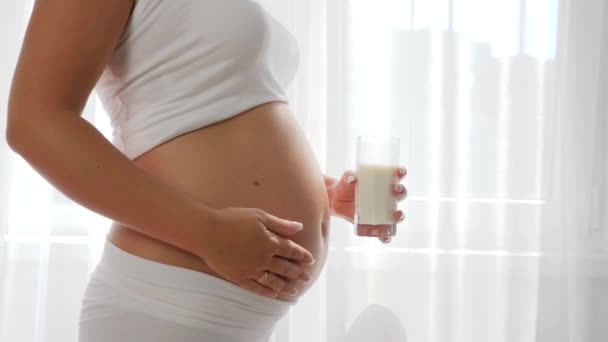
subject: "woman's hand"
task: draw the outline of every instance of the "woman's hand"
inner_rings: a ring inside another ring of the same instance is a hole
[[[346,171],[339,180],[331,178],[325,178],[326,186],[329,200],[332,211],[332,215],[343,218],[354,224],[355,202],[355,185],[357,181],[357,177],[355,171]],[[398,180],[392,190],[392,194],[400,201],[405,199],[407,195],[407,190],[400,182],[407,175],[407,169],[404,167],[395,168],[395,174]],[[359,229],[364,232],[367,230],[368,236],[378,236],[382,242],[387,243],[391,241],[391,237],[381,237],[388,233],[388,228],[386,231],[381,229],[377,231],[363,225]],[[403,211],[399,210],[393,214],[396,223],[402,222],[405,218]]]
[[[230,207],[222,209],[214,209],[211,214],[211,226],[213,230],[206,230],[204,246],[198,254],[212,269],[226,279],[238,285],[261,295],[275,298],[280,291],[295,294],[293,284],[296,280],[309,281],[311,277],[305,266],[315,263],[312,254],[307,250],[286,237],[294,234],[301,230],[301,223],[294,222],[278,218],[259,209]]]

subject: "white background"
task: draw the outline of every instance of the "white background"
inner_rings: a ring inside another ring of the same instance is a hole
[[[424,1],[402,0],[267,0],[261,2],[298,37],[302,58],[298,75],[289,92],[295,112],[325,172],[335,178],[354,166],[354,136],[379,132],[401,138],[401,159],[410,171],[406,183],[411,197],[401,205],[408,216],[391,245],[354,236],[351,225],[337,218],[332,221],[330,256],[321,278],[280,323],[273,338],[276,342],[394,341],[439,342],[519,342],[604,341],[608,335],[607,227],[608,223],[608,123],[605,99],[608,92],[608,8],[603,0],[428,0]],[[88,276],[97,262],[110,221],[71,202],[39,176],[22,159],[0,143],[0,341],[76,341],[79,304]],[[7,0],[0,3],[0,134],[4,134],[6,104],[12,72],[31,7],[31,1]],[[109,137],[111,133],[105,113],[93,95],[83,115]]]

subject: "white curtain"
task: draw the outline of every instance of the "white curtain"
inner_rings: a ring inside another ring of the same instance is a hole
[[[604,0],[266,0],[260,1],[298,37],[302,55],[299,73],[289,92],[295,112],[326,174],[336,177],[354,166],[354,136],[376,132],[401,138],[401,161],[410,170],[406,182],[411,196],[401,205],[408,216],[390,245],[353,235],[352,225],[338,218],[332,221],[330,256],[320,279],[279,324],[273,337],[273,342],[356,342],[377,340],[391,342],[602,342],[608,338],[608,6]],[[98,259],[110,221],[71,202],[30,169],[24,161],[0,143],[0,341],[76,341],[79,304],[86,282]],[[0,127],[3,135],[8,87],[31,6],[31,1],[7,0],[0,2]],[[109,137],[108,120],[93,95],[83,115]]]

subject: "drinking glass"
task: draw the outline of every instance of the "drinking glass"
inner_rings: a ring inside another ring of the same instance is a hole
[[[399,166],[400,144],[399,138],[379,135],[362,135],[356,137],[356,166],[357,182],[355,188],[355,216],[354,223],[356,234],[360,236],[368,236],[375,231],[384,236],[395,236],[397,225],[393,216],[398,207],[398,202],[392,191],[394,184],[399,181],[396,171]]]

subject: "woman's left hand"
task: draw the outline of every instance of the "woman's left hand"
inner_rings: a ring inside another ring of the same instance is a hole
[[[326,185],[330,206],[332,211],[332,215],[342,218],[354,224],[355,202],[355,185],[357,181],[357,177],[355,171],[346,171],[339,180],[333,179],[326,179]],[[395,174],[398,180],[392,189],[392,193],[398,201],[403,201],[407,195],[407,189],[400,183],[406,175],[407,171],[405,167],[400,167],[395,169]],[[378,236],[381,241],[388,244],[391,240],[391,237],[381,237],[389,232],[376,231],[369,229],[369,236]],[[395,223],[400,223],[405,219],[405,215],[402,210],[398,210],[394,214]]]

